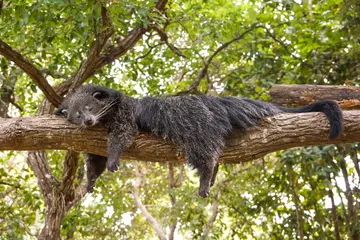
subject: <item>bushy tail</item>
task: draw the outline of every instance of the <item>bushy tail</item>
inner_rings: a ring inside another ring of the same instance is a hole
[[[330,123],[330,128],[329,139],[335,139],[342,132],[343,128],[343,118],[342,111],[340,107],[335,101],[329,100],[321,100],[323,101],[316,102],[300,108],[288,108],[279,106],[279,109],[285,112],[292,113],[318,112],[323,112],[326,116]]]

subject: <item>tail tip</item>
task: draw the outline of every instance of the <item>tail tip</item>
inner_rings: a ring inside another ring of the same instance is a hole
[[[343,124],[342,120],[339,121],[334,124],[330,126],[330,128],[329,137],[328,135],[329,140],[334,140],[339,137],[339,134],[340,136],[342,132],[344,127]]]

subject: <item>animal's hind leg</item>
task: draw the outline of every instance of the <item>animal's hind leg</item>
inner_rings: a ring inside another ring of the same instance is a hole
[[[103,156],[92,154],[87,154],[86,158],[87,172],[87,179],[88,183],[87,188],[87,192],[91,193],[92,192],[95,185],[95,182],[100,175],[104,172],[106,165],[107,159],[108,158]]]
[[[210,161],[205,164],[201,166],[197,167],[198,173],[200,177],[199,196],[202,197],[207,197],[210,193],[210,187],[212,180],[215,166],[215,162],[214,161]]]

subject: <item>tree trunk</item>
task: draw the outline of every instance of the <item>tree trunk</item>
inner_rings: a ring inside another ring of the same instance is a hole
[[[38,238],[40,240],[59,240],[61,239],[60,235],[60,231],[61,223],[66,213],[64,201],[63,197],[61,193],[54,193],[51,197],[51,203],[46,204],[45,220],[45,224]]]

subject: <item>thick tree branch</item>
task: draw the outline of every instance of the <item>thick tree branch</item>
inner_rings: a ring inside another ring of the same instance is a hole
[[[55,185],[56,186],[60,186],[60,182],[58,181],[52,173],[50,168],[48,164],[48,160],[45,154],[45,151],[37,151],[35,152],[29,152],[27,161],[28,160],[33,171],[38,181],[38,184],[42,193],[44,196],[45,202],[47,203],[51,202],[52,196],[52,191]]]
[[[59,106],[62,100],[57,94],[42,74],[40,70],[36,68],[33,64],[18,52],[13,49],[7,44],[1,40],[0,41],[0,54],[16,64],[19,67],[28,75],[32,78],[32,79],[42,91],[45,95],[48,100],[55,106]]]
[[[87,180],[81,183],[81,185],[79,185],[74,193],[74,197],[72,201],[67,202],[66,208],[66,212],[68,211],[82,199],[87,193]]]
[[[335,100],[343,108],[351,108],[360,106],[360,87],[354,86],[344,86],[322,85],[293,85],[281,84],[279,85],[274,85],[270,90],[270,94],[272,98],[272,102],[282,105],[306,105],[320,100],[329,99]]]
[[[65,156],[65,160],[63,163],[62,182],[60,188],[62,192],[66,199],[67,200],[73,200],[74,196],[74,192],[75,188],[74,184],[74,180],[76,177],[76,172],[78,165],[79,158],[79,153],[72,151],[67,151],[66,158]]]
[[[331,141],[327,139],[329,128],[329,124],[324,114],[320,113],[282,114],[266,119],[257,127],[250,129],[246,132],[236,131],[229,137],[223,154],[219,160],[224,163],[236,163],[248,161],[264,156],[268,153],[297,146],[316,145],[322,144],[341,143],[360,142],[360,111],[356,110],[352,111],[344,111],[344,132],[338,139]],[[0,119],[0,150],[30,150],[53,149],[68,149],[76,151],[82,151],[102,155],[106,155],[107,134],[105,129],[98,127],[94,127],[81,132],[76,125],[71,124],[59,117],[47,115],[48,116],[6,119]],[[159,162],[172,161],[184,162],[184,160],[176,147],[171,143],[146,133],[142,133],[137,137],[135,142],[122,157],[124,159],[134,159],[144,161],[155,161]]]

